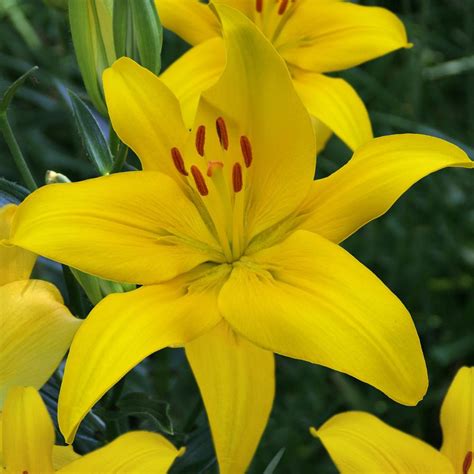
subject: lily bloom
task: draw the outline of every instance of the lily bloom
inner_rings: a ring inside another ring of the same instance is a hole
[[[440,419],[443,435],[443,443],[439,451],[426,443],[410,435],[404,433],[386,424],[373,415],[363,412],[349,412],[336,415],[318,429],[311,428],[311,433],[320,439],[341,473],[351,473],[372,472],[416,474],[420,473],[467,474],[471,471],[474,447],[474,368],[463,367],[457,373],[447,393],[441,408]]]
[[[33,387],[13,387],[8,393],[0,422],[0,459],[0,467],[4,467],[6,474],[16,474],[91,473],[99,473],[103,474],[120,472],[139,473],[152,472],[158,474],[166,473],[178,455],[182,455],[183,449],[178,450],[165,438],[155,433],[141,431],[129,432],[119,437],[108,445],[84,456],[77,455],[71,447],[58,446],[54,445],[55,435],[53,423],[39,394]]]
[[[54,285],[45,281],[29,279],[37,256],[33,253],[7,243],[10,236],[12,222],[17,209],[17,205],[9,204],[0,208],[0,325],[1,329],[0,342],[0,411],[6,394],[11,386],[23,384],[40,388],[49,378],[57,367],[69,347],[73,337],[82,322],[73,316],[65,305],[59,292]]]
[[[353,151],[373,137],[368,113],[361,99],[347,81],[324,74],[348,69],[401,48],[410,47],[404,26],[396,16],[384,8],[355,5],[351,2],[330,0],[213,0],[214,5],[225,4],[240,10],[262,31],[285,61],[291,74],[294,86],[307,109],[313,118],[319,149],[323,148],[333,130]],[[164,27],[175,32],[194,47],[179,59],[163,74],[162,78],[180,100],[184,111],[185,122],[192,122],[200,94],[217,80],[225,66],[225,50],[221,36],[221,28],[217,17],[209,7],[198,0],[154,0]]]
[[[68,442],[72,442],[80,421],[105,392],[145,357],[166,346],[183,346],[206,405],[221,472],[236,474],[247,469],[270,414],[274,393],[274,352],[340,370],[374,386],[402,404],[417,404],[427,389],[427,374],[419,339],[407,309],[377,277],[337,244],[367,222],[383,214],[404,191],[424,175],[446,166],[471,167],[471,162],[459,148],[439,139],[418,135],[377,138],[358,150],[348,164],[328,178],[313,182],[316,144],[310,118],[296,93],[284,62],[256,27],[240,12],[222,5],[219,10],[226,38],[228,58],[226,69],[216,85],[203,94],[192,131],[183,124],[178,100],[160,79],[128,58],[118,60],[104,75],[105,95],[112,123],[120,138],[137,153],[147,171],[127,172],[71,184],[49,185],[32,194],[21,205],[14,223],[12,242],[100,277],[143,285],[135,291],[108,296],[96,306],[77,333],[70,350],[59,400],[59,425]]]

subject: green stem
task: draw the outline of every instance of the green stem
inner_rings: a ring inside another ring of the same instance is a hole
[[[119,172],[121,171],[124,165],[128,155],[128,147],[124,144],[121,141],[118,146],[117,154],[116,155],[114,160],[114,164],[112,169],[112,173]]]
[[[0,114],[0,129],[15,162],[16,166],[22,177],[27,187],[32,191],[37,190],[37,185],[22,153],[18,143],[10,126],[6,113],[6,112]]]

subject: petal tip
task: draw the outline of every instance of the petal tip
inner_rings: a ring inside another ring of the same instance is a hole
[[[314,437],[315,438],[319,438],[318,430],[314,427],[310,427],[309,430],[310,435]]]

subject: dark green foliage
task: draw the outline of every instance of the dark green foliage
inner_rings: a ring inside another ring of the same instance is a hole
[[[368,410],[395,426],[440,447],[441,437],[438,418],[442,399],[453,376],[460,366],[474,363],[472,336],[474,305],[474,193],[472,174],[461,170],[444,170],[418,184],[399,201],[386,216],[368,225],[345,243],[345,247],[378,275],[403,301],[413,316],[425,350],[431,385],[425,400],[416,407],[404,407],[393,402],[374,389],[351,378],[325,368],[290,359],[277,358],[277,393],[273,413],[251,469],[252,473],[263,473],[283,447],[284,454],[273,473],[331,473],[336,471],[319,442],[311,437],[308,430],[311,425],[318,426],[335,413],[353,409]],[[360,3],[386,6],[402,16],[415,48],[398,52],[342,74],[363,96],[371,115],[376,135],[409,132],[421,132],[448,138],[472,154],[474,141],[474,3],[463,0],[366,0]],[[0,91],[35,64],[40,66],[36,82],[27,81],[18,92],[10,112],[11,124],[39,183],[48,168],[63,173],[75,181],[97,174],[87,160],[60,86],[82,93],[83,89],[74,57],[65,14],[48,8],[35,0],[17,2],[31,29],[19,30],[0,9]],[[151,356],[125,377],[124,382],[101,401],[81,426],[75,446],[81,453],[98,447],[113,435],[132,428],[164,429],[159,417],[168,414],[160,400],[169,405],[174,435],[167,435],[178,445],[187,445],[187,453],[173,468],[174,473],[217,473],[206,419],[195,382],[181,349],[170,349]],[[351,153],[336,140],[332,140],[326,151],[319,157],[318,178],[327,175],[347,160]],[[168,32],[164,33],[163,68],[186,49],[186,45]],[[14,182],[21,182],[4,143],[0,139],[0,176]],[[43,390],[52,411],[57,398],[58,373]],[[43,278],[61,280],[60,267],[42,265],[36,270]],[[118,420],[108,414],[120,406],[126,415]],[[0,192],[8,192],[8,183],[0,183]],[[14,196],[21,199],[21,189],[12,188]],[[117,397],[111,406],[110,397]]]

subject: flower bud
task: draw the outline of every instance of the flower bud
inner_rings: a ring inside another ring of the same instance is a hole
[[[158,75],[161,65],[162,27],[153,0],[69,0],[69,18],[73,42],[77,59],[86,89],[91,100],[100,113],[107,115],[102,83],[102,74],[105,69],[113,64],[115,60],[122,56],[130,57]]]

